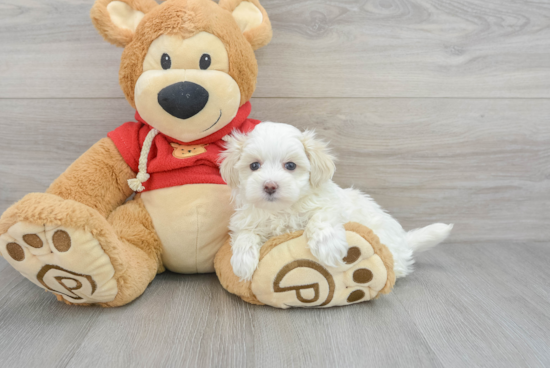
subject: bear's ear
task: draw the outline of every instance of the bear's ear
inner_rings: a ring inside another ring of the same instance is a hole
[[[124,47],[132,41],[136,28],[146,13],[150,11],[158,5],[154,0],[96,0],[90,14],[93,24],[101,35],[109,42],[117,46]]]
[[[231,12],[234,18],[247,40],[252,46],[254,50],[256,50],[268,44],[272,37],[272,27],[267,13],[258,0],[219,0],[219,6]]]

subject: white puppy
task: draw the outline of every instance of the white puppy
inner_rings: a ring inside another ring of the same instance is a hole
[[[250,134],[246,135],[237,132],[227,139],[227,150],[222,154],[221,175],[232,189],[236,210],[230,221],[231,241],[233,254],[231,262],[235,274],[243,280],[250,280],[258,264],[260,247],[271,237],[298,230],[304,230],[311,252],[322,263],[328,266],[339,266],[348,249],[343,225],[348,222],[357,222],[370,228],[390,250],[393,255],[396,277],[404,277],[412,271],[413,253],[429,249],[444,240],[450,233],[453,225],[435,224],[406,233],[401,225],[367,195],[355,189],[342,189],[331,180],[335,170],[334,159],[324,142],[317,140],[311,131],[301,132],[291,125],[266,122],[258,125]]]

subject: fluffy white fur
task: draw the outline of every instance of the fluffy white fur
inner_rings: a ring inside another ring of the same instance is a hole
[[[326,266],[342,265],[342,259],[347,253],[348,245],[345,239],[344,224],[351,221],[360,223],[372,229],[393,254],[396,277],[403,277],[412,272],[413,252],[426,250],[445,240],[453,226],[438,223],[407,233],[396,220],[387,213],[369,196],[355,189],[342,189],[331,180],[335,170],[334,159],[325,143],[316,139],[312,131],[301,132],[296,128],[286,124],[266,122],[260,124],[249,134],[234,133],[227,141],[227,150],[222,154],[221,175],[232,189],[236,210],[230,221],[231,241],[233,253],[231,263],[235,274],[243,280],[250,280],[259,262],[259,249],[269,238],[286,233],[304,229],[311,252]],[[288,170],[284,165],[290,162],[296,163],[296,169]],[[249,165],[256,162],[260,163],[260,168],[254,171]],[[275,193],[269,194],[266,187],[277,187]]]

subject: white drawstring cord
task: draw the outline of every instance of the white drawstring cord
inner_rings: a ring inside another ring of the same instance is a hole
[[[147,172],[147,162],[149,153],[155,136],[159,133],[157,129],[152,129],[147,135],[144,142],[140,155],[138,169],[139,171],[136,178],[128,180],[128,184],[131,189],[137,192],[141,192],[146,188],[141,184],[145,182],[151,177]]]

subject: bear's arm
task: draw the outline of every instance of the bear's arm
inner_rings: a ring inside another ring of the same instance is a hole
[[[122,204],[133,192],[128,185],[127,180],[135,177],[135,174],[122,157],[112,140],[108,138],[103,138],[95,144],[81,156],[60,176],[48,188],[47,193],[54,194],[63,198],[77,201],[95,209],[106,217],[116,208]]]

